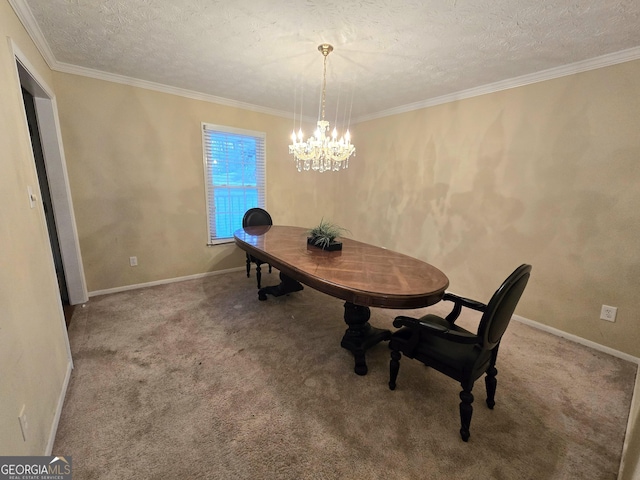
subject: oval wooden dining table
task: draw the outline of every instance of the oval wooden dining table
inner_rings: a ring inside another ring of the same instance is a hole
[[[269,225],[245,227],[234,231],[234,239],[239,248],[280,270],[280,284],[261,288],[258,292],[259,300],[266,300],[268,295],[279,296],[302,290],[303,284],[331,296],[344,300],[344,319],[348,326],[340,345],[353,353],[355,361],[355,374],[366,375],[367,369],[365,351],[379,342],[390,338],[390,331],[373,327],[369,323],[370,307],[409,309],[430,306],[440,301],[449,283],[447,276],[437,268],[423,261],[400,253],[347,238],[340,238],[343,250],[327,251],[307,244],[308,229],[292,226]]]

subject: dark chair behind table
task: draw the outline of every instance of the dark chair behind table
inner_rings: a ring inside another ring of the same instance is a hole
[[[273,223],[270,214],[265,210],[261,208],[253,208],[246,211],[242,221],[242,227],[253,226],[272,225]],[[251,262],[256,264],[257,288],[261,288],[261,264],[268,263],[246,253],[246,265],[247,277],[250,277]],[[272,269],[271,265],[269,265],[269,273],[271,273]]]
[[[494,408],[497,382],[496,378],[497,370],[495,366],[500,342],[530,277],[531,265],[522,264],[509,276],[486,304],[447,293],[443,296],[443,300],[453,302],[453,310],[444,318],[432,314],[428,314],[418,319],[402,316],[397,316],[393,323],[398,330],[392,334],[390,342],[391,356],[389,389],[395,389],[402,354],[409,358],[413,358],[461,383],[462,389],[460,396],[461,402],[459,406],[461,422],[460,434],[465,443],[470,437],[469,429],[473,410],[472,405],[474,398],[471,392],[475,381],[486,373],[485,381],[487,394],[486,404],[490,409]],[[473,333],[454,324],[462,312],[463,307],[483,312],[477,332]]]

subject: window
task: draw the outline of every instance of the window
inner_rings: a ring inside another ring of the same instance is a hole
[[[256,132],[203,123],[203,144],[209,245],[226,242],[233,238],[233,232],[242,226],[242,218],[248,209],[256,207],[265,208],[265,133]]]

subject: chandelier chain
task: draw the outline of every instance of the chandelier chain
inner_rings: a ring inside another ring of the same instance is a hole
[[[322,111],[321,116],[322,120],[325,120],[325,110],[326,88],[326,75],[327,57],[329,52],[327,52],[323,51],[324,58],[323,67],[323,75],[322,98]]]

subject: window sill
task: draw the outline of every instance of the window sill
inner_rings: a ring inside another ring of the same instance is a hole
[[[214,242],[207,243],[207,246],[210,247],[222,245],[234,244],[235,243],[234,239],[230,238],[231,239],[223,239],[212,241]]]

